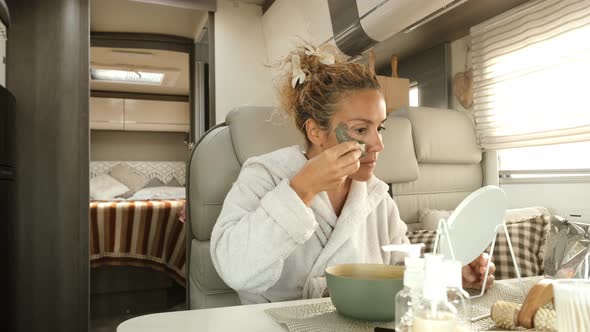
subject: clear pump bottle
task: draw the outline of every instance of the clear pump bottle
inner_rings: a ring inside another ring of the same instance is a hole
[[[461,331],[469,331],[470,327],[470,320],[471,315],[469,294],[462,288],[462,266],[460,262],[455,260],[448,260],[443,262],[446,279],[447,300],[457,309],[457,313],[458,323]]]
[[[395,308],[396,330],[399,332],[410,332],[413,320],[413,306],[417,304],[421,298],[424,273],[424,259],[417,257],[406,257],[405,260],[404,283],[404,288],[397,293],[395,300]]]
[[[433,331],[442,332],[456,332],[458,327],[457,316],[457,310],[452,304],[448,302],[446,288],[446,281],[443,277],[444,267],[441,255],[426,254],[425,257],[425,272],[422,299],[417,307],[414,311],[414,317],[412,327],[412,332],[429,332]]]

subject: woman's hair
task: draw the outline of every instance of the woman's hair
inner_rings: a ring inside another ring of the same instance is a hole
[[[283,61],[283,65],[290,64],[291,66],[280,82],[279,89],[282,107],[285,112],[294,118],[297,128],[303,133],[309,145],[305,125],[309,119],[313,119],[324,129],[328,129],[331,125],[330,121],[338,102],[350,92],[363,89],[375,89],[381,91],[381,88],[373,71],[363,64],[346,62],[329,49],[325,48],[316,48],[308,44],[293,49]],[[293,56],[298,57],[301,71],[305,76],[303,82],[295,80],[293,67]],[[324,61],[327,56],[332,61]]]

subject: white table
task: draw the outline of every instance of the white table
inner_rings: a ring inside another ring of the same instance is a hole
[[[303,300],[273,303],[206,309],[192,310],[153,314],[136,317],[121,323],[117,328],[117,332],[230,332],[245,331],[268,332],[284,332],[288,329],[276,322],[268,315],[264,311],[265,309],[272,308],[305,304],[318,303],[329,301],[328,297],[319,299]],[[499,332],[501,331],[491,330],[487,332]]]
[[[223,332],[250,331],[271,332],[278,331],[283,332],[288,330],[274,321],[264,310],[270,308],[323,302],[330,300],[326,298],[319,299],[292,301],[252,305],[181,311],[146,315],[133,318],[122,323],[117,328],[117,332]]]

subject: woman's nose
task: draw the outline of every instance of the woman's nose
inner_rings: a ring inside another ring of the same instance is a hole
[[[384,149],[384,145],[382,140],[382,136],[378,133],[376,132],[370,136],[365,142],[367,146],[367,151],[370,152],[380,152]]]

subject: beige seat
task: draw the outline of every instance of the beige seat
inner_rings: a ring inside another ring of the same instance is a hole
[[[216,272],[210,256],[209,243],[212,229],[221,210],[224,198],[239,174],[241,166],[248,158],[270,152],[280,148],[304,143],[302,136],[289,121],[273,115],[273,108],[245,107],[228,113],[225,123],[209,131],[196,146],[190,159],[188,177],[189,204],[188,261],[188,295],[191,309],[238,305],[239,301],[237,294],[226,285]],[[455,207],[463,197],[463,193],[474,189],[476,183],[481,187],[481,170],[479,163],[481,155],[475,144],[475,137],[472,122],[465,114],[453,111],[426,109],[412,109],[407,113],[389,117],[383,137],[385,147],[375,171],[376,175],[385,182],[395,184],[394,188],[402,193],[403,214],[412,222],[417,222],[417,208],[432,203],[431,208],[451,206]],[[468,181],[457,178],[458,173],[479,167],[478,175],[466,174],[473,179]],[[424,171],[434,191],[431,198],[428,193],[429,184],[417,180],[420,171]],[[421,135],[414,138],[411,121],[415,121]],[[436,129],[440,125],[448,126],[453,135],[447,135],[447,131]],[[444,153],[439,149],[447,149],[449,144],[454,148],[451,153]],[[446,170],[454,174],[452,178],[446,178]],[[455,154],[457,148],[467,152]],[[440,135],[449,136],[441,140]],[[432,168],[442,170],[433,172]],[[451,137],[458,137],[454,142]]]
[[[420,211],[424,208],[446,210],[452,210],[469,194],[483,185],[482,153],[478,145],[473,120],[468,113],[451,110],[420,107],[422,108],[411,108],[407,113],[398,115],[407,117],[411,121],[413,139],[419,170],[419,176],[416,181],[408,182],[396,182],[392,183],[394,198],[399,208],[401,217],[408,226],[409,230],[417,229],[421,227],[418,221]]]

